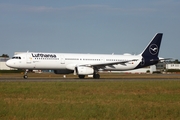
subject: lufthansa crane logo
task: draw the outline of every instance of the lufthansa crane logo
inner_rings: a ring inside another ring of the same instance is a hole
[[[149,48],[149,50],[152,55],[156,55],[158,52],[158,46],[155,44],[151,44]]]

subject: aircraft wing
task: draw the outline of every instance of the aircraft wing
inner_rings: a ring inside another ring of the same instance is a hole
[[[132,62],[132,61],[136,61],[139,59],[131,59],[133,60],[122,61],[118,61],[106,63],[97,63],[87,64],[83,64],[79,66],[83,66],[96,67],[102,67],[110,65],[117,65],[118,64],[125,65],[125,63]]]

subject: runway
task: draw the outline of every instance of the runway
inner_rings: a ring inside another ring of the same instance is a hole
[[[20,78],[0,78],[0,82],[89,82],[91,81],[96,82],[109,81],[113,81],[111,82],[116,81],[153,81],[168,80],[180,80],[179,78],[109,78],[95,79],[89,78],[85,79],[71,78],[30,78],[26,79]]]
[[[63,75],[45,74],[29,74],[29,78],[28,79],[24,79],[23,76],[23,74],[0,74],[0,82],[6,81],[7,82],[16,81],[29,82],[33,81],[40,82],[49,82],[53,81],[62,82],[73,82],[71,81],[77,82],[84,81],[82,82],[95,81],[128,81],[132,81],[145,80],[143,81],[152,80],[180,80],[180,74],[102,74],[100,79],[95,79],[86,77],[85,79],[79,79],[77,76],[71,75],[65,77],[67,78],[63,78]]]

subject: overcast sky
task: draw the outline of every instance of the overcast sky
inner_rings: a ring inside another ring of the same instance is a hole
[[[42,52],[85,53],[104,53],[109,54],[113,53],[118,54],[128,53],[133,54],[140,54],[155,34],[159,32],[163,33],[163,38],[160,51],[160,56],[166,58],[180,59],[180,2],[179,0],[128,0],[0,0],[0,55],[5,53],[11,56],[16,52],[23,52],[27,51]]]

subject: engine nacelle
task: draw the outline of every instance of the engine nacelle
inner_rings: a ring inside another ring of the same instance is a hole
[[[77,74],[80,75],[89,75],[94,73],[94,69],[90,67],[83,66],[79,66],[78,68],[77,66]]]
[[[54,73],[57,74],[69,74],[75,72],[72,70],[65,69],[62,69],[58,70],[54,70]]]

